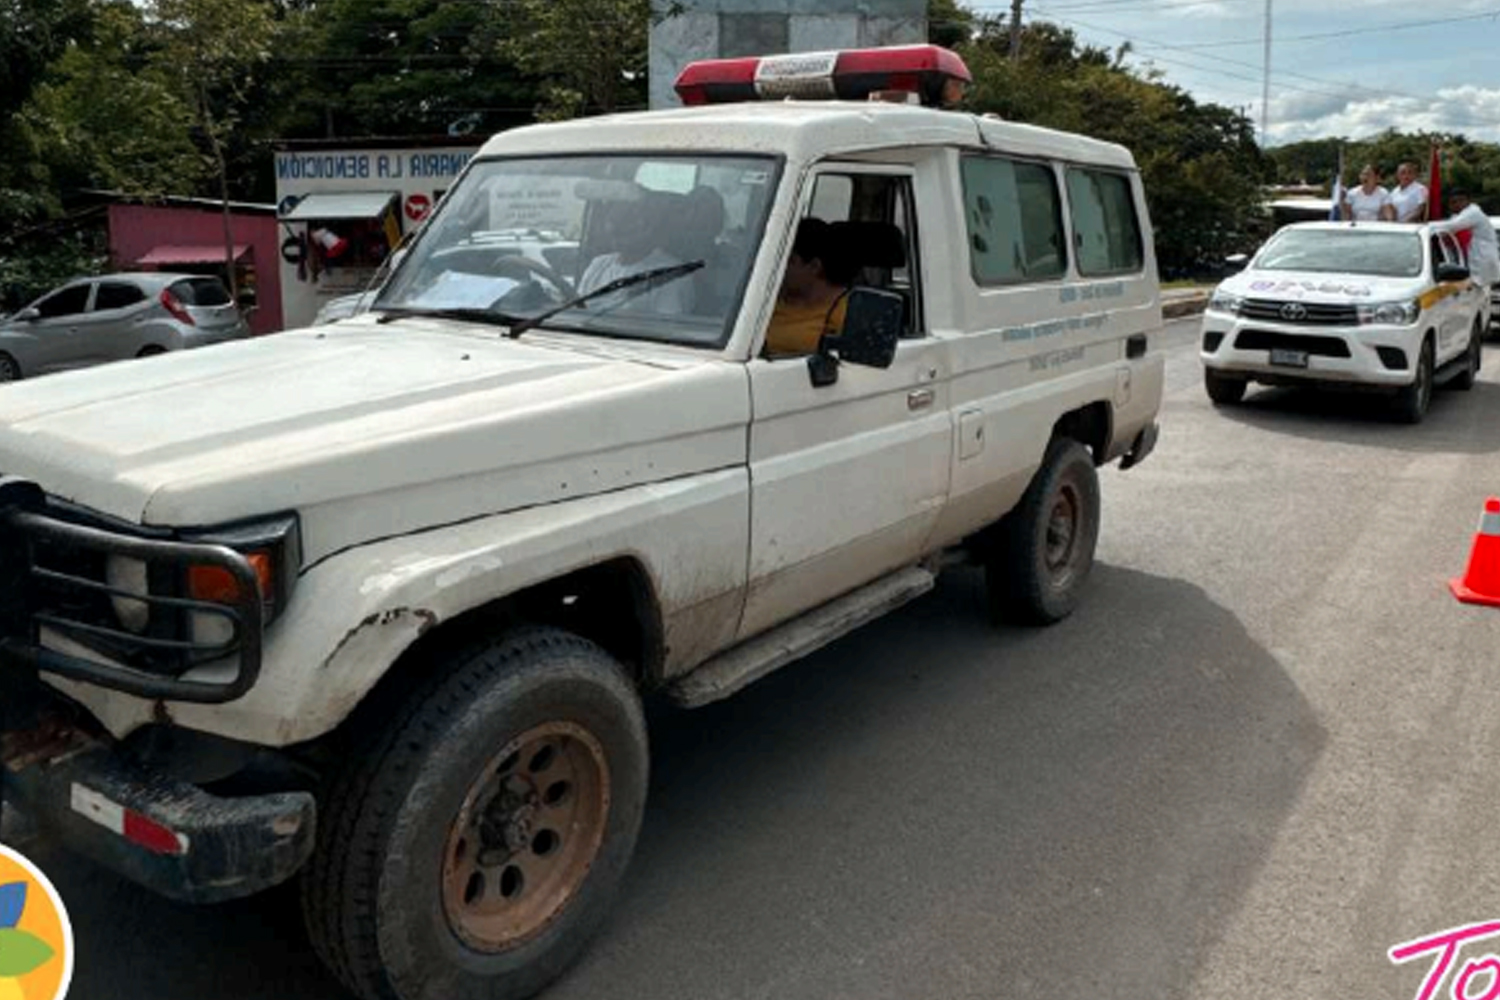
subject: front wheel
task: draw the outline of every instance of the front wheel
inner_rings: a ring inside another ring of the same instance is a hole
[[[619,666],[594,644],[557,629],[527,628],[430,668],[443,674],[337,779],[320,818],[318,847],[303,880],[304,909],[311,937],[322,957],[353,992],[366,1000],[518,1000],[538,991],[568,967],[603,921],[633,852],[647,791],[647,736],[638,696]]]
[[[0,383],[20,380],[22,376],[20,366],[12,356],[0,351]]]
[[[1246,392],[1247,380],[1220,375],[1211,369],[1205,369],[1204,376],[1205,388],[1210,399],[1216,406],[1231,405],[1241,402]]]
[[[1483,318],[1476,318],[1471,333],[1469,344],[1466,351],[1465,368],[1453,381],[1455,388],[1465,391],[1473,389],[1482,365],[1482,352],[1484,336]]]
[[[1056,437],[1049,445],[1044,461],[1016,508],[1001,522],[999,536],[986,564],[986,586],[992,617],[1032,624],[1052,624],[1070,615],[1076,607],[1080,591],[1092,567],[1100,522],[1100,494],[1096,470],[1090,452],[1076,441]]]
[[[1405,423],[1416,424],[1423,420],[1429,407],[1432,395],[1435,361],[1432,340],[1428,339],[1422,345],[1413,382],[1399,391],[1395,403],[1395,411],[1398,419]]]

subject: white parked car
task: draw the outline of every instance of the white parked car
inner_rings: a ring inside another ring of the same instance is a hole
[[[1378,389],[1392,392],[1399,415],[1408,422],[1420,422],[1427,410],[1434,386],[1449,383],[1464,389],[1472,387],[1480,365],[1482,347],[1491,307],[1480,286],[1471,281],[1460,248],[1450,235],[1408,223],[1302,223],[1283,228],[1257,253],[1245,270],[1218,285],[1203,316],[1201,352],[1208,395],[1218,405],[1240,402],[1249,383],[1302,386],[1324,384]]]
[[[4,789],[55,839],[171,897],[201,902],[235,898],[299,876],[312,941],[350,991],[369,1000],[526,997],[562,971],[602,921],[632,853],[645,806],[648,760],[641,692],[659,690],[688,708],[719,700],[932,588],[936,572],[963,556],[985,565],[995,612],[1041,624],[1068,616],[1084,591],[1100,524],[1099,466],[1137,464],[1153,450],[1162,395],[1161,307],[1141,176],[1124,147],[954,112],[859,99],[690,108],[511,129],[469,161],[368,311],[336,323],[122,369],[8,388],[0,398],[0,693],[10,715]],[[953,54],[923,47],[866,52],[852,88],[889,57],[896,79],[968,75]],[[575,252],[539,260],[485,234],[544,216]],[[779,289],[819,275],[851,286],[777,313]],[[790,315],[813,326],[806,351],[765,351]]]

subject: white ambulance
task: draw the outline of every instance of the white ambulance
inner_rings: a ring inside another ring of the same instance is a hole
[[[688,708],[718,700],[931,589],[941,569],[967,559],[986,567],[994,612],[1027,623],[1057,622],[1083,597],[1100,526],[1099,466],[1138,464],[1155,445],[1163,382],[1162,321],[1147,204],[1131,154],[1115,144],[931,107],[969,76],[953,53],[927,46],[692,65],[678,84],[690,108],[517,129],[489,141],[436,208],[368,310],[330,326],[0,389],[0,679],[20,737],[6,743],[5,792],[57,840],[173,898],[210,903],[300,878],[311,939],[350,992],[368,1000],[526,997],[563,971],[602,921],[631,857],[646,803],[648,756],[641,692],[658,689]],[[563,255],[512,253],[494,236],[521,226],[557,234]]]

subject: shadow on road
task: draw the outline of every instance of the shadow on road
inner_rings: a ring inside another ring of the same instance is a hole
[[[1155,1000],[1189,996],[1194,971],[1236,911],[1323,746],[1325,734],[1282,669],[1224,609],[1191,584],[1100,566],[1079,614],[1051,630],[993,630],[982,621],[979,578],[970,572],[946,577],[937,593],[723,703],[692,713],[654,709],[654,788],[639,853],[614,917],[586,960],[547,997],[629,999],[1103,996]],[[76,911],[78,998],[330,1000],[341,995],[302,935],[291,891],[208,910],[174,905],[77,862],[41,858]]]
[[[1271,432],[1313,440],[1428,453],[1492,454],[1500,451],[1500,434],[1494,433],[1494,414],[1500,406],[1500,384],[1481,380],[1468,392],[1439,388],[1423,423],[1414,426],[1402,425],[1393,418],[1389,396],[1332,389],[1269,388],[1252,386],[1243,403],[1218,409],[1223,417]]]
[[[1049,630],[991,630],[983,621],[977,574],[951,575],[934,596],[719,705],[657,719],[653,798],[636,867],[615,920],[589,958],[556,992],[556,998],[852,997],[1187,997],[1195,968],[1235,912],[1324,744],[1324,732],[1281,667],[1249,637],[1235,618],[1190,584],[1102,566],[1078,616]]]

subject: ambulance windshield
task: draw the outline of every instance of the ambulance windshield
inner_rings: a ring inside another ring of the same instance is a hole
[[[448,194],[373,306],[375,310],[401,314],[486,311],[517,317],[537,316],[576,297],[617,281],[624,287],[546,319],[542,328],[720,347],[729,335],[774,193],[779,164],[768,157],[598,155],[493,160],[476,163]],[[679,269],[666,279],[636,283],[622,280],[641,273],[702,261],[700,267]]]

